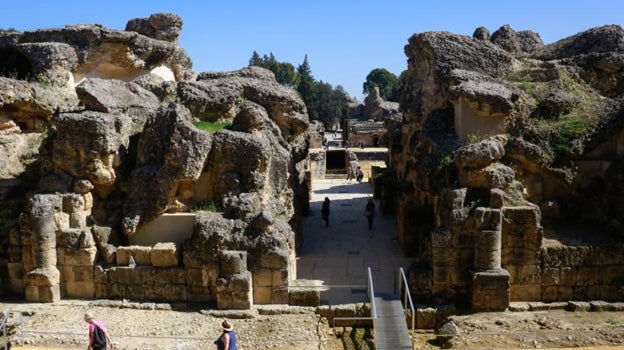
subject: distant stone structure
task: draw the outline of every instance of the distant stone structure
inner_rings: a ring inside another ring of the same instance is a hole
[[[306,211],[310,186],[305,167],[309,143],[308,118],[304,104],[296,91],[278,84],[270,71],[255,67],[232,72],[192,72],[190,59],[177,43],[183,20],[172,14],[158,14],[129,21],[124,32],[95,25],[83,25],[21,33],[0,33],[0,199],[5,207],[0,214],[0,295],[17,294],[32,302],[52,302],[64,298],[101,298],[161,301],[206,302],[223,309],[248,309],[254,304],[283,304],[316,301],[305,288],[288,289],[296,279],[295,250],[298,244],[299,217]],[[217,131],[202,130],[197,123],[223,123],[226,127]]]

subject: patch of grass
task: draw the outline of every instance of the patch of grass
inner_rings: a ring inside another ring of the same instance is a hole
[[[467,138],[466,143],[468,144],[472,144],[477,143],[483,140],[485,138],[478,132],[476,133],[472,133],[467,135]]]
[[[587,120],[570,115],[566,115],[551,123],[547,126],[552,130],[552,137],[550,145],[555,154],[570,154],[573,150],[573,141],[578,139],[589,131],[591,125]]]
[[[198,129],[214,133],[222,129],[228,128],[232,125],[232,121],[221,122],[217,122],[197,121],[193,121],[193,125],[195,125]]]
[[[195,212],[196,211],[222,212],[222,209],[220,204],[214,201],[206,199],[203,199],[193,205],[192,204],[191,210]]]

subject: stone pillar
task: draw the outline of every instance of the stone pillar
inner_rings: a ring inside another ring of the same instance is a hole
[[[475,210],[474,215],[477,225],[477,230],[474,236],[474,266],[476,270],[471,273],[471,302],[473,311],[494,311],[503,310],[508,307],[510,299],[510,276],[508,272],[501,268],[502,252],[502,215],[501,210],[497,208],[480,207]]]
[[[217,309],[250,309],[253,304],[252,279],[252,274],[247,269],[247,252],[243,251],[222,251],[220,258],[220,273],[221,277],[217,280]]]
[[[474,265],[476,269],[482,270],[501,269],[501,231],[483,230],[481,231],[477,231],[474,238],[475,242],[474,261]]]
[[[36,195],[30,200],[28,213],[32,244],[31,246],[33,258],[33,270],[26,273],[25,286],[25,295],[27,301],[38,302],[54,302],[60,300],[60,273],[57,267],[55,212],[60,211],[61,205],[61,198],[57,195]]]

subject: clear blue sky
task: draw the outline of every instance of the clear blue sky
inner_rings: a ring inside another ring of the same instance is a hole
[[[52,1],[48,0],[4,1],[0,15],[0,27],[17,29],[23,31],[82,23],[97,23],[113,29],[123,29],[130,18],[145,17],[157,12],[171,12],[179,15],[185,20],[180,42],[192,59],[194,71],[219,71],[239,69],[246,66],[253,51],[263,54],[273,52],[278,60],[290,62],[297,66],[307,53],[314,78],[336,85],[341,85],[353,96],[362,99],[362,85],[367,74],[374,68],[385,68],[397,75],[407,67],[403,48],[411,34],[427,31],[447,31],[471,36],[475,28],[484,26],[493,32],[504,24],[509,24],[516,30],[533,30],[539,33],[545,42],[549,43],[592,27],[608,24],[621,24],[624,20],[624,0],[483,0],[479,1],[457,0],[438,1],[430,0],[369,1],[333,0],[199,0],[195,1],[91,0]]]

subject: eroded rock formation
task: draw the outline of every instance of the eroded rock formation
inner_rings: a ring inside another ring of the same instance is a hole
[[[594,297],[594,288],[621,288],[621,283],[612,275],[607,276],[599,282],[582,280],[573,294],[573,285],[554,282],[542,268],[549,252],[542,243],[543,224],[583,220],[605,230],[623,233],[618,212],[624,212],[615,174],[623,157],[621,85],[620,63],[624,33],[618,25],[596,28],[545,46],[538,34],[530,31],[517,32],[507,25],[492,33],[480,26],[471,37],[442,32],[428,32],[413,35],[405,47],[408,69],[401,98],[402,125],[390,131],[392,168],[396,182],[388,182],[389,190],[398,193],[396,206],[400,242],[419,261],[413,275],[413,287],[418,293],[470,303],[477,310],[503,310],[510,300],[565,300],[572,294],[585,299]],[[623,298],[605,291],[605,298]]]
[[[309,145],[307,110],[296,91],[278,84],[270,71],[255,67],[232,72],[195,74],[189,58],[177,42],[183,20],[168,13],[130,20],[123,31],[88,25],[0,35],[0,58],[10,57],[0,65],[0,83],[6,87],[0,95],[0,147],[6,150],[1,157],[0,198],[12,207],[2,212],[1,238],[8,239],[7,266],[0,266],[2,282],[9,292],[24,295],[31,301],[53,301],[66,297],[93,298],[125,298],[178,301],[211,301],[221,308],[249,308],[254,303],[289,303],[289,283],[296,277],[294,256],[299,216],[305,210],[308,191],[304,178],[304,163]],[[203,131],[201,122],[217,129]],[[30,209],[19,215],[27,201]]]

